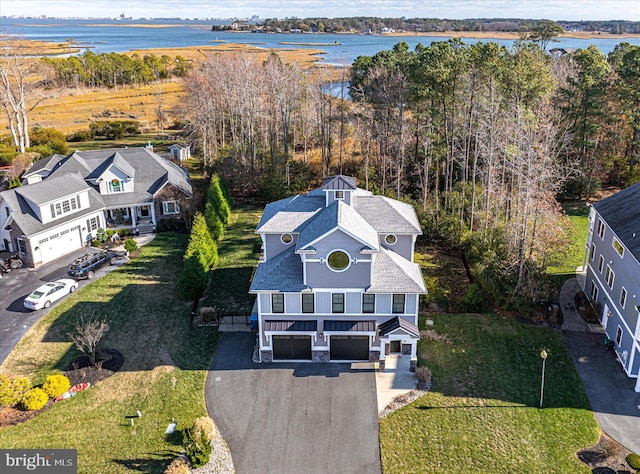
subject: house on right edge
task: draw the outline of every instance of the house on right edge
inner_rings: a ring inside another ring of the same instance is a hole
[[[627,375],[632,378],[636,378],[635,391],[640,392],[640,226],[640,182],[592,205],[589,217],[589,229],[585,252],[585,259],[588,264],[583,291],[590,298],[608,338],[613,341],[617,357]]]
[[[417,358],[419,295],[427,292],[419,266],[413,260],[415,240],[422,232],[414,210],[411,205],[357,188],[355,178],[339,175],[323,179],[322,188],[267,204],[256,231],[261,236],[263,254],[252,281],[250,293],[255,294],[258,317],[258,336],[261,362],[289,360],[328,361],[379,361],[380,369],[384,370],[385,356],[391,352],[410,357],[410,370],[415,370]]]

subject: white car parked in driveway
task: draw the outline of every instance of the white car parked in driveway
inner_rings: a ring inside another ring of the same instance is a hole
[[[24,305],[27,309],[36,310],[50,307],[50,304],[65,296],[72,293],[78,288],[78,284],[75,280],[69,279],[61,279],[52,282],[48,282],[38,288],[25,298]]]

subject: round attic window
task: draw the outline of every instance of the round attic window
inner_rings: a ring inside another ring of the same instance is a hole
[[[350,257],[345,251],[337,250],[330,253],[327,259],[327,263],[330,269],[334,271],[344,271],[349,267],[350,263]]]
[[[393,245],[397,242],[397,238],[396,235],[392,234],[388,234],[385,238],[385,242],[389,245]]]
[[[283,234],[281,237],[281,242],[284,244],[289,244],[292,242],[293,238],[291,234]]]

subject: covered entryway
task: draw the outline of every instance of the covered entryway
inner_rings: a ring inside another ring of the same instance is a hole
[[[334,335],[330,337],[330,360],[369,360],[369,336],[348,336]]]
[[[311,337],[304,335],[273,335],[273,360],[311,360]]]

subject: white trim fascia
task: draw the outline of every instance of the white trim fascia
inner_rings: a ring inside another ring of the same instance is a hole
[[[350,237],[360,243],[370,248],[371,244],[366,242],[347,231],[338,224],[327,232],[308,243],[303,247],[298,250],[301,251],[314,244],[322,240],[338,230],[342,231],[346,235]],[[379,250],[379,241],[375,243],[378,247],[378,248],[373,248],[374,252]]]

